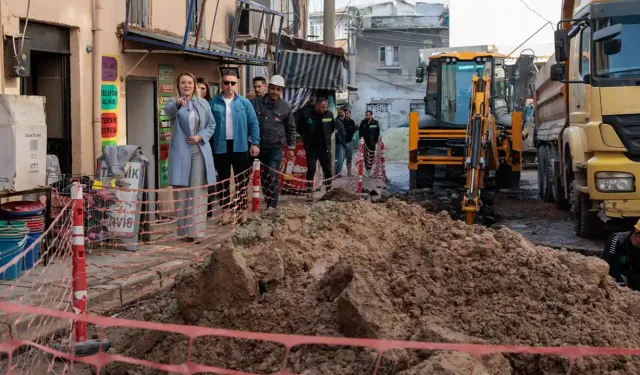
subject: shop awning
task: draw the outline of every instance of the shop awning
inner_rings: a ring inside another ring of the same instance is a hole
[[[344,64],[344,59],[339,56],[316,53],[311,53],[288,51],[281,51],[278,55],[277,73],[285,78],[285,84],[287,88],[304,88],[328,90],[346,90],[346,77],[347,73]]]

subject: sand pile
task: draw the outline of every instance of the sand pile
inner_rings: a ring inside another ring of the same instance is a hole
[[[446,213],[431,215],[419,206],[395,199],[381,204],[323,202],[310,206],[291,206],[282,211],[271,211],[239,228],[231,244],[216,252],[209,263],[185,273],[177,282],[175,294],[179,301],[166,310],[173,311],[167,321],[231,329],[296,334],[380,338],[427,341],[532,345],[537,346],[579,346],[640,347],[640,294],[617,286],[608,276],[608,266],[601,260],[532,245],[521,236],[507,229],[493,230],[452,220]],[[468,374],[475,365],[476,374],[565,374],[570,362],[561,358],[496,354],[484,357],[480,363],[466,354],[402,351],[390,352],[383,357],[381,374]],[[259,373],[277,372],[285,349],[278,345],[210,338],[193,343],[192,358],[194,362]],[[375,362],[376,351],[363,349],[302,347],[292,353],[288,366],[294,373],[315,374],[370,374]],[[147,338],[136,332],[135,342],[115,349],[122,353],[145,353],[145,359],[182,363],[188,350],[186,339],[172,336]],[[581,358],[572,371],[582,374],[639,373],[640,366],[625,358]],[[140,348],[142,342],[151,342],[150,347]]]
[[[405,128],[391,128],[384,132],[383,136],[383,140],[385,144],[385,157],[387,162],[394,162],[407,161],[409,156],[408,146],[409,138],[409,127]]]

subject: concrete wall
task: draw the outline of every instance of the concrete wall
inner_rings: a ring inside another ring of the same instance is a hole
[[[364,30],[362,37],[357,37],[358,63],[356,67],[356,82],[359,98],[353,110],[354,118],[359,121],[363,119],[367,104],[374,102],[388,102],[390,107],[389,120],[387,126],[391,128],[407,123],[411,100],[421,100],[425,95],[426,86],[415,82],[415,70],[419,62],[419,48],[426,48],[429,44],[425,45],[424,40],[437,46],[448,41],[448,29],[433,29],[423,28],[399,30],[399,37],[388,31]],[[398,68],[387,68],[379,66],[379,46],[399,46]],[[388,37],[392,34],[397,39],[402,39],[405,41],[382,39]],[[415,35],[421,33],[426,35]]]
[[[85,49],[93,44],[92,19],[93,9],[91,0],[32,0],[28,21],[59,25],[70,29],[71,113],[73,172],[92,174],[95,166],[93,112],[93,94],[100,95],[100,91],[93,90],[93,55]],[[125,20],[125,0],[104,0],[103,4],[102,19],[102,54],[119,57],[119,80],[118,139],[121,145],[126,143],[126,75],[144,77],[158,77],[158,64],[175,64],[175,72],[189,71],[198,76],[216,82],[220,80],[217,69],[219,65],[209,60],[186,59],[182,57],[163,54],[150,54],[140,62],[143,53],[123,53],[121,41],[116,34],[117,26]],[[151,1],[151,27],[183,35],[186,22],[186,0],[178,1]],[[2,0],[0,4],[1,17],[5,34],[11,35],[20,33],[19,26],[20,19],[27,16],[27,2],[23,0]],[[227,33],[235,11],[235,0],[221,0],[212,39],[219,44],[227,44]],[[3,92],[9,94],[20,94],[19,78],[5,78],[2,82]],[[206,38],[210,37],[215,8],[215,3],[209,2],[205,11]]]
[[[363,27],[366,29],[397,29],[413,27],[431,27],[440,26],[440,16],[403,15],[405,16],[378,16],[364,17],[363,22]]]

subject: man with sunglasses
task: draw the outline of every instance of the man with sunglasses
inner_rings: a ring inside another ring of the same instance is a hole
[[[227,224],[232,220],[229,213],[231,202],[240,201],[240,211],[246,210],[248,204],[245,192],[249,180],[251,164],[250,156],[257,157],[259,153],[260,137],[259,123],[254,109],[250,101],[235,92],[238,81],[237,73],[232,70],[224,70],[222,80],[222,94],[212,99],[211,108],[217,125],[212,140],[215,167],[222,181],[221,202],[223,210],[222,223]],[[237,200],[230,197],[229,181],[232,166],[236,180],[235,193],[239,196]],[[246,220],[247,215],[242,214],[241,221]]]
[[[295,160],[296,130],[294,118],[291,107],[288,102],[281,98],[285,82],[283,76],[275,75],[270,78],[267,95],[253,99],[253,103],[260,124],[261,146],[259,158],[263,165],[262,169],[261,178],[263,193],[267,207],[278,207],[279,183],[276,171],[280,170],[284,145],[288,146],[287,157],[291,160]]]
[[[640,290],[640,219],[635,226],[633,231],[617,233],[612,234],[606,242],[601,256],[610,266],[609,274],[614,278],[619,285],[628,287],[635,290]]]

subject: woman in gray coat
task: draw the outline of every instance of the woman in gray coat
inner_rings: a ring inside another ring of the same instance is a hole
[[[171,129],[172,135],[170,144],[169,165],[170,185],[177,189],[174,194],[178,219],[178,237],[184,238],[189,242],[206,237],[207,185],[215,183],[215,172],[211,147],[209,141],[213,134],[216,125],[208,103],[199,97],[195,77],[190,73],[185,72],[178,76],[177,85],[180,96],[165,103],[164,109],[171,121]]]

